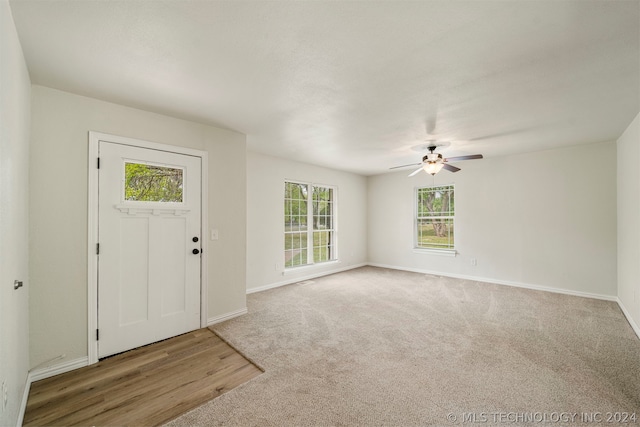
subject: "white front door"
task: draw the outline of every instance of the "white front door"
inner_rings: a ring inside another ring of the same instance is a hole
[[[98,212],[98,357],[104,357],[200,328],[201,228],[201,158],[192,156],[109,142],[99,141]]]

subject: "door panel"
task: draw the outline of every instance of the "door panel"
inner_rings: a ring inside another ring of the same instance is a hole
[[[126,218],[120,218],[120,252],[117,266],[113,267],[106,265],[107,258],[103,264],[103,269],[119,267],[120,271],[117,283],[121,285],[119,289],[119,317],[120,325],[130,325],[149,320],[148,309],[149,303],[148,299],[149,293],[149,256],[149,247],[148,218]],[[102,310],[109,310],[112,308],[104,305]],[[126,260],[136,259],[138,261],[131,263]],[[105,273],[102,277],[110,277]],[[110,283],[103,283],[107,287]]]
[[[103,357],[171,337],[200,328],[200,280],[201,254],[192,254],[194,249],[200,250],[201,225],[201,163],[198,157],[100,141],[99,150],[101,166],[99,172],[99,233],[100,251],[98,259],[98,326],[100,333],[98,344],[98,356]],[[193,242],[193,237],[198,237],[198,243]]]
[[[180,288],[171,285],[185,277],[185,268],[184,247],[169,243],[177,240],[181,242],[189,240],[187,234],[185,218],[169,218],[164,223],[161,232],[162,241],[158,244],[158,256],[161,261],[161,265],[159,271],[160,275],[157,279],[162,286],[162,297],[161,316],[163,317],[172,315],[181,312],[185,310],[185,295]]]

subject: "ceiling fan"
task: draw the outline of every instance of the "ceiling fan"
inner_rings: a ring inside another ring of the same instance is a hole
[[[421,163],[410,164],[389,168],[394,169],[420,165],[420,168],[419,168],[407,176],[411,177],[423,170],[429,174],[434,175],[442,169],[445,169],[451,172],[456,172],[462,169],[448,164],[448,162],[455,162],[464,160],[483,159],[483,154],[459,156],[444,158],[441,154],[433,152],[437,148],[436,144],[428,147],[429,153],[424,156]]]

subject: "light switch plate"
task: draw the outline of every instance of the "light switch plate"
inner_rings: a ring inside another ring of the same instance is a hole
[[[218,240],[219,238],[219,233],[218,229],[211,229],[211,233],[210,231],[211,236],[210,239],[213,240]]]

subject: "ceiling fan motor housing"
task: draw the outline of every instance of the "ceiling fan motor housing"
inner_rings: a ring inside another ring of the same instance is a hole
[[[438,153],[434,153],[432,152],[424,156],[423,157],[423,163],[432,162],[438,162],[442,161],[442,155]]]

